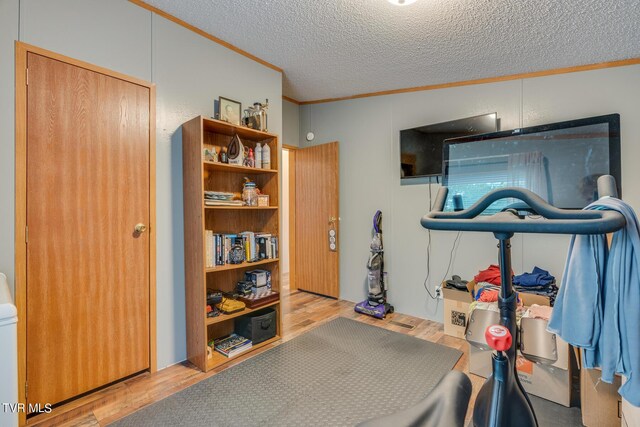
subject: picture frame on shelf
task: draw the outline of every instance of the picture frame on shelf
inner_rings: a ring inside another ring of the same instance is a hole
[[[268,207],[269,205],[269,195],[261,194],[260,193],[257,197],[257,202],[259,207]]]
[[[240,102],[227,98],[220,96],[218,104],[219,106],[219,119],[238,126],[241,124],[242,110],[242,106]]]
[[[218,154],[214,146],[213,148],[204,148],[203,152],[204,160],[210,162],[217,162],[219,161]]]

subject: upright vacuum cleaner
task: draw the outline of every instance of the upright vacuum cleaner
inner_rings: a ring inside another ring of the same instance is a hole
[[[373,217],[373,228],[374,234],[370,245],[371,253],[367,263],[368,275],[367,274],[368,294],[368,299],[355,305],[354,309],[356,312],[382,319],[389,313],[393,313],[394,309],[387,301],[387,290],[385,285],[384,264],[384,252],[382,238],[382,212],[378,210]]]

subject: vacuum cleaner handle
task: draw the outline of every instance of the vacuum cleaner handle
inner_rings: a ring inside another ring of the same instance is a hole
[[[567,210],[559,209],[549,204],[539,196],[527,189],[512,187],[493,190],[481,198],[470,208],[455,212],[443,212],[448,192],[447,187],[441,187],[436,197],[433,210],[422,218],[421,223],[424,228],[438,230],[477,231],[500,233],[541,233],[564,234],[604,234],[616,231],[625,226],[625,218],[616,211],[596,210]],[[522,219],[510,212],[501,212],[491,216],[478,218],[490,205],[497,201],[507,198],[511,198],[523,201],[541,217]],[[598,179],[598,188],[600,197],[615,197],[617,193],[615,186],[615,180],[610,176],[603,176]]]

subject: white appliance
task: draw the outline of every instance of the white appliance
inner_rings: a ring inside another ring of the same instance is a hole
[[[6,275],[0,272],[0,378],[3,378],[0,382],[0,426],[14,427],[18,425],[18,411],[12,411],[8,404],[12,404],[14,409],[18,399],[17,330],[17,310],[14,304],[8,285]]]

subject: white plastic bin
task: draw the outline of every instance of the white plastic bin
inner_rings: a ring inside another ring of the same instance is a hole
[[[0,426],[14,427],[18,425],[18,412],[12,411],[8,404],[15,405],[18,401],[18,382],[17,349],[17,310],[14,304],[8,285],[6,276],[0,272],[0,378],[3,378],[0,382]]]

